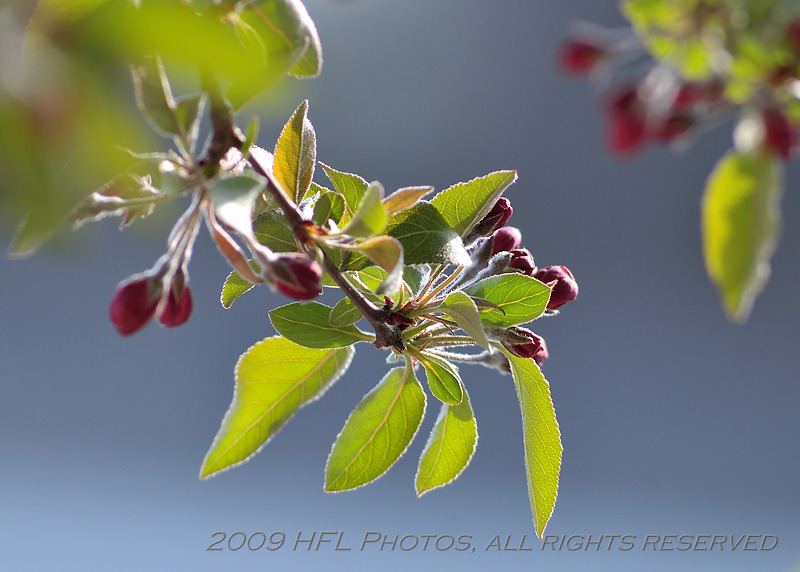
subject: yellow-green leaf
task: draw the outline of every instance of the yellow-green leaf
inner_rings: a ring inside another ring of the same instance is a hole
[[[236,367],[233,400],[202,466],[200,477],[205,478],[245,461],[260,450],[286,423],[299,408],[318,398],[345,372],[351,361],[354,351],[352,347],[323,350],[304,348],[280,337],[273,337],[256,344],[241,357]]]
[[[730,319],[740,322],[746,320],[755,299],[767,282],[770,272],[770,260],[776,248],[781,224],[780,201],[782,190],[782,166],[776,158],[758,152],[743,154],[731,151],[721,159],[708,179],[702,206],[702,229],[705,260],[707,271],[718,290],[725,310]]]
[[[308,104],[307,99],[297,109],[284,127],[275,148],[273,170],[275,177],[283,188],[289,193],[290,197],[295,203],[299,203],[305,195],[311,184],[316,160],[316,136],[312,125],[307,116]]]

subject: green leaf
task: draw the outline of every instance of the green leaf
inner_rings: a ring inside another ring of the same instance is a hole
[[[553,511],[557,494],[562,451],[559,429],[549,390],[549,385],[533,359],[518,358],[497,344],[497,349],[503,352],[509,360],[521,409],[528,490],[536,533],[541,538],[547,523]]]
[[[311,185],[316,159],[316,136],[312,125],[307,116],[308,102],[306,99],[297,109],[284,127],[275,147],[273,171],[276,178],[280,184],[289,194],[289,198],[298,204],[302,199]]]
[[[341,220],[344,213],[345,203],[342,195],[335,192],[324,190],[314,206],[313,222],[321,227],[325,227],[327,223],[330,219],[338,225]],[[312,182],[311,191],[316,187]]]
[[[770,260],[776,248],[781,225],[780,202],[782,191],[782,166],[778,160],[766,154],[756,153],[740,154],[732,150],[719,161],[707,182],[702,209],[702,230],[706,268],[711,279],[717,287],[724,307],[730,319],[739,322],[746,320],[756,298],[767,282],[770,271]]]
[[[256,285],[242,278],[237,272],[233,271],[227,278],[223,285],[221,296],[221,305],[228,310],[236,299],[254,287]]]
[[[198,137],[200,124],[204,111],[206,102],[206,98],[204,94],[199,94],[195,95],[189,95],[176,99],[175,104],[174,116],[181,133],[184,134],[191,147],[190,151],[194,150]]]
[[[485,324],[504,327],[527,323],[539,317],[545,311],[550,295],[550,287],[535,279],[516,272],[492,276],[465,287],[463,291],[470,296],[483,299],[500,309],[492,307],[481,308],[481,319]]]
[[[298,246],[296,242],[292,231],[283,215],[280,211],[266,211],[258,216],[253,222],[253,232],[258,241],[262,244],[277,252],[293,252],[298,250]]]
[[[456,369],[448,362],[444,361],[440,361],[426,354],[422,354],[417,357],[423,365],[426,372],[427,381],[432,394],[438,399],[446,404],[456,405],[460,403],[464,396],[464,391],[463,384]]]
[[[280,337],[272,337],[254,345],[240,358],[235,371],[235,384],[232,402],[202,466],[200,477],[205,478],[245,461],[260,450],[273,435],[277,433],[300,407],[318,398],[346,371],[355,352],[352,347],[330,350],[320,350],[304,348]]]
[[[453,186],[436,195],[431,202],[445,220],[462,238],[488,213],[505,190],[509,186],[517,179],[517,171],[500,171]]]
[[[412,292],[416,294],[421,290],[422,282],[426,277],[424,273],[414,266],[406,265],[403,272],[403,279],[409,287]]]
[[[362,317],[362,313],[354,304],[351,299],[346,297],[342,299],[333,307],[329,316],[329,322],[331,326],[338,327],[342,327],[354,324]]]
[[[410,208],[391,216],[385,233],[399,240],[405,250],[405,264],[440,263],[445,264],[468,265],[471,261],[458,234],[454,231],[431,204],[423,201]]]
[[[134,93],[137,105],[142,113],[155,129],[165,136],[178,135],[180,131],[174,111],[176,105],[167,76],[160,58],[153,56],[147,58],[139,65],[132,66],[131,71],[134,88]]]
[[[338,171],[320,162],[320,165],[336,191],[344,198],[345,204],[343,217],[340,222],[344,224],[352,218],[361,200],[369,185],[366,180],[357,175]]]
[[[307,46],[290,70],[291,75],[300,78],[316,77],[320,74],[322,63],[322,50],[319,36],[313,21],[300,0],[263,0],[247,3],[243,15],[247,22],[257,30],[266,46],[273,49],[282,46],[293,46],[301,43]]]
[[[392,215],[412,207],[423,197],[433,191],[433,187],[427,186],[422,186],[418,187],[410,187],[399,189],[383,200],[387,214]]]
[[[418,429],[424,414],[426,403],[425,393],[414,375],[410,360],[406,360],[406,367],[391,369],[377,386],[368,393],[349,416],[332,449],[327,461],[325,477],[325,490],[329,492],[348,490],[364,485],[383,475],[407,449]]]
[[[398,240],[389,236],[377,236],[355,245],[339,245],[340,249],[358,253],[362,258],[366,257],[379,267],[386,272],[386,276],[374,292],[378,294],[394,295],[400,288],[403,276],[403,259],[404,255],[403,248]]]
[[[337,327],[330,325],[330,316],[332,308],[317,302],[301,303],[297,302],[274,309],[269,312],[271,322],[280,335],[304,347],[322,349],[348,346],[360,341],[370,341],[374,338],[352,325]]]
[[[418,496],[435,488],[443,486],[457,478],[470,462],[477,445],[477,426],[467,393],[464,391],[461,403],[454,405],[443,404],[439,415],[432,430],[427,443],[421,455],[415,481],[415,485]]]
[[[478,309],[474,301],[466,294],[462,291],[455,291],[448,295],[445,301],[435,310],[445,312],[470,336],[474,339],[476,343],[489,350],[489,342],[486,336]]]
[[[378,235],[386,228],[387,220],[387,213],[382,203],[384,191],[382,186],[379,182],[374,182],[369,184],[361,199],[356,211],[348,224],[342,231],[343,233],[354,237],[367,238]]]

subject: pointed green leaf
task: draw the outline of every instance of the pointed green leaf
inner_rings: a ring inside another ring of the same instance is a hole
[[[730,319],[741,322],[747,319],[755,299],[767,282],[770,271],[770,260],[776,248],[781,224],[780,201],[782,190],[782,166],[776,158],[760,153],[741,154],[730,152],[720,160],[708,180],[703,201],[702,225],[705,261],[708,274],[717,287],[724,307]]]
[[[410,187],[399,189],[383,200],[387,214],[392,215],[412,207],[423,197],[433,191],[433,187],[427,186],[421,186],[417,187]]]
[[[331,451],[326,465],[325,490],[329,492],[353,489],[368,483],[383,475],[406,450],[416,433],[423,418],[426,402],[425,393],[414,375],[411,362],[407,360],[406,367],[391,369],[377,386],[368,393],[349,416]]]
[[[202,466],[200,477],[205,478],[245,461],[260,450],[273,435],[277,433],[300,407],[320,397],[345,371],[351,362],[354,351],[352,347],[330,350],[321,350],[304,348],[280,337],[272,337],[254,345],[240,358],[235,371],[235,384],[232,402]]]
[[[536,533],[541,538],[547,523],[553,511],[557,495],[562,451],[559,429],[550,394],[549,385],[534,361],[515,356],[497,344],[497,349],[503,352],[509,360],[522,415],[524,448],[528,490]]]
[[[136,103],[142,113],[155,129],[165,135],[176,135],[180,133],[174,112],[176,104],[161,59],[153,56],[147,58],[140,64],[131,67]]]
[[[462,382],[457,372],[453,365],[443,360],[441,361],[423,353],[422,355],[418,356],[426,372],[427,381],[432,394],[438,399],[444,403],[454,405],[461,403],[464,395],[464,390]]]
[[[233,271],[227,278],[223,285],[221,296],[221,305],[228,310],[236,299],[254,287],[256,285],[242,278],[237,272]]]
[[[178,125],[180,130],[185,136],[193,149],[195,147],[199,131],[199,128],[205,107],[206,99],[204,94],[197,94],[183,97],[176,99],[174,112],[175,120]]]
[[[350,250],[366,257],[387,273],[385,278],[374,292],[381,295],[385,294],[392,295],[400,289],[403,276],[403,259],[404,255],[403,248],[398,240],[389,236],[377,236],[353,246],[339,246],[344,250]]]
[[[298,250],[298,246],[296,242],[292,231],[283,215],[280,211],[266,211],[258,216],[253,222],[253,231],[257,240],[262,244],[277,252],[293,252]]]
[[[436,195],[431,202],[449,225],[463,238],[489,211],[508,186],[512,184],[517,178],[517,171],[500,171],[453,186]]]
[[[415,481],[416,492],[419,496],[435,488],[443,486],[457,478],[470,462],[477,445],[477,426],[467,393],[464,390],[462,402],[457,405],[443,404],[440,413],[432,430],[427,443],[421,455]]]
[[[448,315],[470,336],[474,339],[477,344],[489,350],[489,342],[486,336],[478,309],[475,303],[469,296],[462,291],[455,291],[448,295],[444,302],[436,309],[444,312]]]
[[[329,319],[332,308],[318,302],[298,303],[290,304],[274,309],[269,313],[271,322],[280,335],[304,347],[320,349],[342,347],[350,345],[360,341],[370,341],[374,338],[352,325],[337,327],[331,325]]]
[[[517,273],[507,273],[486,278],[464,288],[464,292],[470,296],[481,298],[493,305],[498,307],[503,311],[490,307],[481,309],[480,318],[485,324],[506,327],[526,323],[538,318],[545,311],[550,295],[550,288],[536,279]]]
[[[367,181],[357,175],[338,171],[320,162],[320,165],[336,191],[344,198],[345,204],[344,213],[340,223],[344,224],[350,220],[354,214],[362,198],[368,187]]]
[[[387,221],[387,213],[382,203],[384,191],[382,185],[377,182],[372,182],[368,187],[361,199],[356,211],[348,224],[342,231],[343,233],[354,237],[367,238],[381,234],[386,227]]]
[[[306,100],[297,109],[284,127],[275,148],[273,171],[276,178],[282,187],[289,193],[290,197],[295,203],[299,203],[305,195],[311,184],[316,160],[316,136],[312,125],[307,117],[308,101]]]

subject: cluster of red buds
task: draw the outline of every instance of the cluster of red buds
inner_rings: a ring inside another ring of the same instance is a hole
[[[120,334],[130,335],[142,329],[155,315],[161,324],[168,328],[183,325],[188,319],[192,310],[192,298],[186,274],[182,272],[173,276],[172,280],[165,284],[164,276],[154,275],[148,273],[132,277],[119,286],[110,306],[110,319]]]
[[[618,82],[607,80],[615,71],[644,54],[644,47],[633,34],[621,37],[610,32],[592,28],[579,31],[567,38],[558,54],[558,64],[565,72],[584,78],[602,78],[605,85],[611,84],[605,95],[603,109],[606,120],[606,141],[610,151],[619,156],[631,156],[649,144],[682,144],[702,129],[715,125],[723,116],[738,107],[725,96],[728,79],[722,72],[704,81],[686,81],[665,64],[656,64],[635,82],[627,78]],[[758,148],[786,160],[796,140],[796,130],[780,103],[786,92],[793,90],[800,75],[800,21],[794,21],[786,30],[785,41],[796,56],[791,65],[781,65],[767,74],[762,91],[742,118],[745,128],[748,148]]]
[[[552,289],[546,312],[553,315],[565,304],[576,299],[578,294],[578,284],[570,270],[564,266],[551,266],[540,268],[536,266],[532,253],[526,248],[521,247],[522,233],[518,228],[506,226],[513,213],[513,208],[507,198],[500,198],[486,216],[475,228],[482,228],[486,236],[476,240],[469,246],[474,264],[464,272],[460,285],[499,273],[515,272],[532,277],[548,285]],[[512,327],[498,335],[498,339],[509,351],[520,357],[531,358],[540,366],[548,357],[548,351],[544,339],[530,330],[520,327]]]

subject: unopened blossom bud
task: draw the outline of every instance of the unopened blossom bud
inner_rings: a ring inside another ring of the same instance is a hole
[[[497,230],[504,226],[513,214],[513,209],[509,200],[502,197],[495,202],[491,209],[464,237],[464,244],[469,246],[481,237],[489,236]]]
[[[159,290],[158,281],[151,278],[142,278],[122,285],[118,288],[111,303],[109,315],[112,322],[121,335],[131,335],[144,327],[153,316],[155,312],[159,296]]]
[[[176,327],[185,323],[188,319],[192,310],[192,300],[191,291],[187,283],[181,288],[179,293],[176,293],[176,285],[171,288],[163,310],[158,317],[159,322],[166,327]]]
[[[780,110],[776,108],[767,108],[762,110],[761,114],[764,127],[764,145],[768,150],[784,159],[788,158],[791,147],[795,136],[794,130],[785,114]]]
[[[525,275],[530,276],[536,271],[536,268],[533,257],[529,250],[522,248],[524,249],[514,249],[510,251],[511,256],[512,256],[508,266]]]
[[[605,48],[589,40],[579,39],[569,39],[564,43],[558,56],[559,65],[564,71],[578,75],[586,75],[592,72],[595,67],[606,54]]]
[[[526,338],[528,341],[514,343],[510,341],[502,341],[503,346],[518,357],[535,359],[534,360],[540,367],[549,356],[544,339],[528,329],[516,326],[513,330],[514,337],[519,338]]]
[[[518,228],[504,226],[496,231],[493,236],[492,255],[505,251],[510,251],[518,248],[521,243],[522,238],[521,233]]]
[[[556,310],[568,302],[575,300],[578,294],[578,285],[572,273],[565,266],[550,266],[539,269],[534,272],[533,277],[548,285],[552,285],[551,295],[547,307],[548,310]]]
[[[311,300],[322,293],[322,278],[323,272],[320,264],[306,256],[285,256],[277,261],[273,269],[274,285],[286,296],[299,300]]]

